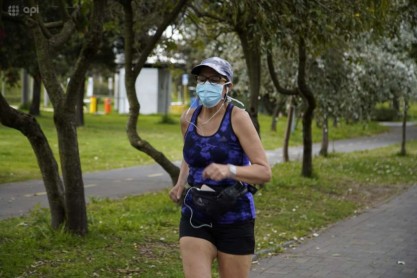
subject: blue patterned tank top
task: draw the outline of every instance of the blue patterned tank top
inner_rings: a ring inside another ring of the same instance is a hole
[[[201,105],[197,107],[193,114],[184,139],[183,156],[189,167],[188,184],[192,186],[199,186],[205,184],[217,189],[235,184],[236,181],[232,179],[225,179],[221,181],[217,181],[203,178],[202,174],[204,169],[211,163],[226,164],[233,164],[239,166],[249,165],[250,162],[233,130],[231,119],[232,111],[234,106],[229,103],[218,130],[213,135],[205,136],[198,134],[196,126],[198,116],[202,109]],[[252,193],[247,193],[240,198],[235,206],[231,211],[226,213],[218,222],[222,224],[239,222],[255,218],[255,209]],[[189,215],[189,209],[183,205],[182,210],[183,215]],[[189,205],[192,196],[188,196],[186,201]],[[194,212],[194,217],[198,217],[198,212]]]

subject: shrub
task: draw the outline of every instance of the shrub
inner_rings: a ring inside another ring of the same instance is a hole
[[[372,120],[379,121],[394,121],[399,119],[399,112],[392,108],[382,107],[378,107],[380,108],[375,108],[372,113]]]

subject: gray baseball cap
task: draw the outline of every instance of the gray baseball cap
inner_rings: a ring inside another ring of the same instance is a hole
[[[193,68],[191,72],[193,74],[198,75],[201,70],[201,68],[205,66],[211,68],[220,74],[226,77],[228,81],[232,82],[233,76],[233,71],[231,66],[229,62],[221,58],[217,57],[211,57],[204,60],[198,65]]]

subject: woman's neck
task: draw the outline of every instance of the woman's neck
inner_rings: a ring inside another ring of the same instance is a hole
[[[220,101],[216,106],[209,108],[203,106],[200,116],[202,121],[200,124],[200,125],[204,125],[208,123],[219,114],[221,114],[220,111],[223,111],[223,108],[226,107],[226,103],[224,101]]]

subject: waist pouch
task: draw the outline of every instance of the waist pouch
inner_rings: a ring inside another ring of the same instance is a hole
[[[215,220],[223,216],[226,212],[231,210],[236,203],[238,199],[244,195],[249,191],[253,194],[255,193],[257,189],[250,185],[246,186],[240,182],[218,191],[208,191],[202,190],[197,187],[192,187],[188,190],[191,190],[191,198],[194,208],[198,210],[206,216],[207,218]]]

